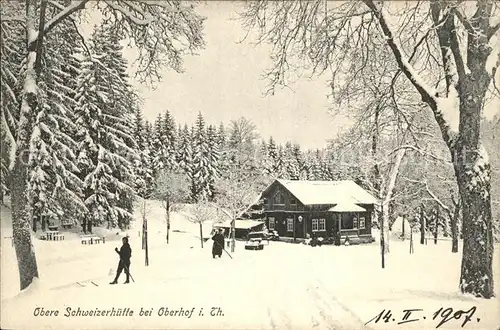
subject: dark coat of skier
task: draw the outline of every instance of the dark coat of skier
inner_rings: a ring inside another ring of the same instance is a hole
[[[212,254],[214,259],[216,255],[219,256],[220,259],[222,255],[222,251],[224,247],[225,241],[224,235],[222,233],[223,229],[221,228],[219,232],[216,232],[212,239],[214,241],[212,249]]]
[[[128,241],[128,237],[124,237],[122,238],[122,242],[123,244],[119,251],[118,248],[115,248],[115,251],[120,255],[120,259],[117,270],[115,278],[110,284],[117,284],[117,281],[122,271],[124,270],[126,275],[126,281],[123,283],[125,284],[129,283],[129,279],[130,275],[129,272],[130,270],[131,248]]]

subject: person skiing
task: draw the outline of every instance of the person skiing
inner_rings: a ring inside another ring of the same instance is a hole
[[[223,230],[222,228],[217,232],[216,232],[212,239],[214,241],[212,249],[212,254],[214,259],[216,255],[218,255],[220,259],[222,255],[222,251],[224,248],[225,239],[223,233],[222,235]]]
[[[122,242],[123,244],[119,251],[118,248],[115,248],[115,251],[120,255],[120,259],[117,270],[115,278],[110,284],[117,284],[117,281],[122,271],[125,270],[126,277],[126,281],[123,283],[125,284],[129,283],[130,271],[130,267],[131,249],[128,241],[128,237],[124,237],[122,238]]]

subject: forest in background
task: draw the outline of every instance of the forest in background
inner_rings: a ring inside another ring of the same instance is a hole
[[[40,98],[42,109],[35,122],[35,133],[31,140],[30,151],[33,156],[26,159],[29,170],[28,200],[33,217],[47,215],[54,221],[91,219],[94,226],[127,228],[132,218],[135,197],[155,198],[158,178],[166,173],[178,174],[188,190],[175,200],[184,203],[196,203],[200,198],[213,201],[218,192],[217,180],[231,171],[243,172],[253,180],[246,180],[249,190],[259,192],[274,178],[297,180],[353,180],[382,200],[390,199],[389,224],[401,214],[418,228],[422,209],[432,231],[434,224],[433,218],[437,214],[444,235],[450,235],[450,218],[460,207],[452,167],[444,145],[438,138],[438,128],[415,115],[409,124],[381,98],[368,98],[363,111],[337,110],[353,119],[354,125],[345,132],[331,139],[326,149],[302,150],[299,144],[290,141],[283,144],[276,143],[272,136],[264,140],[255,124],[243,117],[228,122],[206,123],[202,109],[192,109],[199,112],[195,123],[178,123],[167,109],[152,122],[144,120],[141,98],[132,87],[121,45],[124,37],[112,24],[97,25],[90,40],[84,40],[72,22],[57,27],[69,38],[47,37],[43,54],[41,80],[44,91]],[[9,136],[9,132],[16,133],[21,89],[18,78],[24,74],[21,45],[24,36],[5,22],[2,49],[2,97],[1,196],[9,195],[11,187],[11,145],[16,136]],[[498,116],[490,120],[483,119],[482,134],[491,158],[493,207],[494,218],[498,220],[499,156],[494,147],[500,131]],[[389,180],[399,150],[406,150],[397,169],[399,175],[391,192],[383,183]],[[498,221],[495,221],[495,238],[498,239]],[[418,147],[415,143],[415,134],[419,134]]]

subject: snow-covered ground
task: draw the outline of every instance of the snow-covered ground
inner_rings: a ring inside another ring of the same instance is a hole
[[[139,235],[140,220],[129,233],[133,250],[131,272],[136,282],[125,285],[121,284],[125,278],[123,273],[117,286],[110,285],[118,260],[113,248],[121,246],[120,239],[125,233],[108,232],[106,244],[81,245],[76,233],[66,237],[65,241],[50,242],[34,240],[40,275],[40,279],[24,292],[18,293],[18,272],[11,240],[3,238],[10,235],[10,212],[2,206],[1,277],[1,328],[18,329],[187,329],[360,329],[364,328],[381,329],[435,329],[444,317],[433,318],[433,314],[440,309],[452,308],[451,320],[438,328],[456,329],[461,327],[468,314],[472,316],[463,328],[476,329],[497,329],[500,324],[500,305],[498,299],[482,300],[458,294],[458,284],[461,254],[451,254],[451,243],[444,241],[422,245],[414,241],[415,254],[409,254],[409,241],[391,240],[385,269],[381,269],[378,243],[366,245],[336,247],[332,246],[314,247],[278,242],[272,242],[261,251],[247,251],[239,241],[232,260],[225,253],[221,259],[212,260],[210,240],[202,250],[200,246],[198,225],[187,221],[182,214],[173,214],[170,245],[165,242],[165,217],[159,203],[151,202],[152,207],[149,216],[149,267],[144,266],[144,252]],[[95,311],[128,308],[134,312],[132,316],[65,316],[68,308]],[[406,309],[422,309],[412,313],[407,320],[420,319],[414,322],[399,324]],[[38,307],[59,312],[57,316],[35,316]],[[365,324],[383,311],[392,310],[387,322],[382,319]],[[497,290],[500,285],[500,259],[496,255],[495,278]],[[458,319],[453,319],[454,312],[460,310],[468,311],[473,307],[477,308],[474,313],[457,315]],[[172,316],[158,315],[167,311],[183,309],[182,315]],[[223,315],[209,315],[213,307],[219,307]],[[140,315],[141,310],[151,312],[151,316]],[[205,224],[205,235],[209,234],[210,224]]]

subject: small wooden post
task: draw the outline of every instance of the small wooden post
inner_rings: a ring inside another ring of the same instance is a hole
[[[437,244],[438,233],[439,217],[439,204],[436,209],[435,221],[434,232],[434,243]]]
[[[410,254],[413,254],[414,250],[413,241],[413,228],[414,227],[410,226]]]
[[[425,242],[425,225],[424,210],[422,204],[420,207],[420,244],[424,244]]]
[[[303,236],[305,242],[306,236],[306,220],[304,216],[302,217],[303,225]]]
[[[144,231],[144,235],[145,253],[145,266],[147,266],[149,265],[148,250],[148,235],[147,224],[147,220],[144,220],[145,226]]]
[[[382,215],[380,223],[381,224],[380,233],[380,237],[381,255],[381,263],[383,270],[385,267],[385,247],[384,228],[384,219]],[[382,212],[383,210],[383,205],[382,207]],[[383,215],[383,212],[382,213]]]
[[[294,214],[292,220],[293,218],[293,242],[296,243],[296,214]]]

